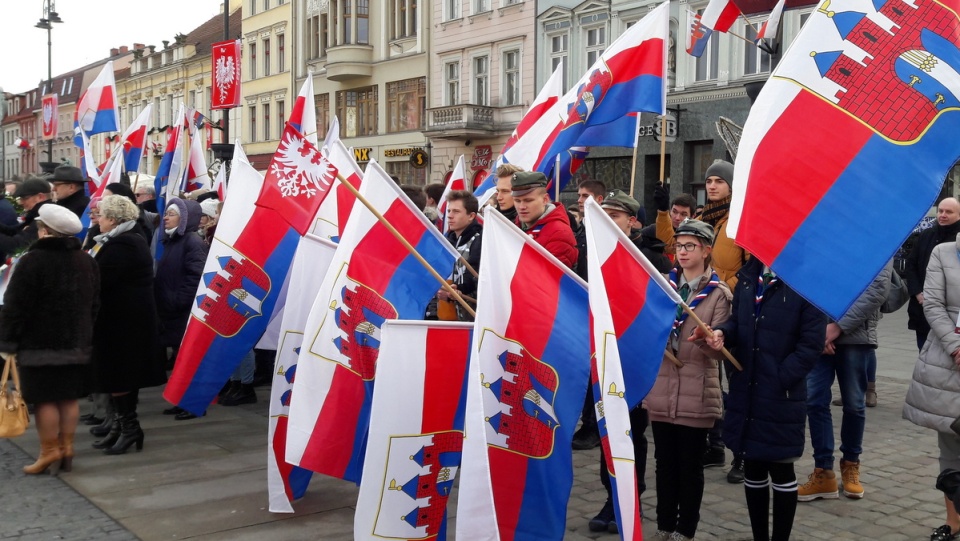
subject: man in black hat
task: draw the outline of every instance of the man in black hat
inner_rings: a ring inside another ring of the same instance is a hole
[[[24,214],[19,225],[13,226],[0,225],[0,252],[4,259],[9,255],[17,254],[38,239],[37,228],[33,221],[37,218],[41,206],[48,203],[51,187],[48,182],[38,177],[30,177],[21,183],[13,195],[24,209]]]
[[[56,203],[73,211],[78,217],[82,217],[89,204],[89,198],[84,192],[84,185],[87,181],[79,168],[62,164],[55,169],[51,180]]]

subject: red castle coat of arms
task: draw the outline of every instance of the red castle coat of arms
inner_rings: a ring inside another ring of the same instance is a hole
[[[208,259],[208,265],[202,278],[206,288],[197,298],[192,314],[219,335],[229,337],[237,334],[250,318],[262,316],[262,304],[270,289],[270,280],[267,274],[257,265],[237,252]],[[232,250],[224,245],[214,244],[224,251]],[[211,261],[215,268],[210,268]]]
[[[520,344],[504,339],[487,330],[481,345],[481,383],[488,394],[484,401],[485,420],[487,424],[488,444],[535,458],[545,458],[553,452],[554,434],[559,425],[554,403],[559,383],[558,375],[553,368],[533,356]],[[488,399],[492,396],[497,402]]]
[[[613,84],[613,78],[610,71],[595,69],[590,75],[588,81],[580,85],[576,100],[569,106],[568,117],[563,127],[565,128],[574,124],[586,122],[593,111],[598,107],[604,96]]]

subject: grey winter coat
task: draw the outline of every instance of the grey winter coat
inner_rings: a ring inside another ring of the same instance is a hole
[[[915,424],[945,433],[952,433],[950,425],[960,414],[960,370],[950,354],[960,348],[960,334],[955,333],[960,305],[960,241],[940,244],[933,249],[927,269],[923,292],[924,298],[923,311],[931,329],[915,367],[903,410],[903,417]]]
[[[884,302],[891,286],[893,268],[891,259],[885,266],[880,273],[847,311],[837,323],[842,330],[842,334],[835,340],[835,344],[856,345],[869,345],[875,348],[878,346],[877,325],[881,317],[880,308]]]

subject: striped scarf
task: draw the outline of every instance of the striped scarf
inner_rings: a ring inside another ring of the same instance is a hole
[[[717,287],[720,281],[716,273],[711,271],[710,279],[702,290],[698,293],[689,302],[685,301],[692,310]],[[686,319],[689,315],[680,305],[677,309],[677,314],[673,323],[672,332],[679,337],[680,329]],[[670,271],[669,278],[670,285],[679,292],[678,283],[678,276],[677,269],[675,268]]]
[[[761,304],[766,291],[779,282],[778,276],[775,276],[768,273],[762,273],[758,278],[755,300],[755,314],[759,316]],[[767,284],[764,284],[764,278],[768,278]]]
[[[708,202],[705,206],[701,218],[701,220],[715,227],[719,221],[728,215],[732,196],[729,196],[719,201],[713,202]]]

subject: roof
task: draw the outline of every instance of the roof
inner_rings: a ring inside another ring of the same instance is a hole
[[[224,41],[223,36],[223,16],[221,12],[187,34],[186,39],[186,43],[196,45],[196,55],[209,54],[213,43]],[[242,12],[242,8],[238,8],[230,13],[228,35],[239,38],[241,34]]]

